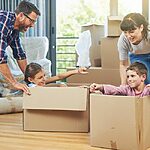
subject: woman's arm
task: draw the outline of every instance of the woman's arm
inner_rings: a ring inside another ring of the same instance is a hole
[[[51,78],[46,79],[46,84],[52,82],[53,82],[64,79],[70,76],[77,74],[87,74],[88,73],[86,68],[78,68],[80,69],[71,70],[61,74],[59,74],[55,76],[49,77]]]
[[[120,73],[121,81],[121,85],[126,85],[126,70],[129,64],[128,60],[120,60]]]

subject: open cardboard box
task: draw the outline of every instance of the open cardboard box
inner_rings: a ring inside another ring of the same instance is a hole
[[[150,148],[150,115],[149,117],[150,111],[150,97],[146,97],[140,98],[128,96],[116,96],[106,95],[94,94],[90,94],[90,142],[91,146],[93,146],[113,149],[128,150],[146,150],[149,146]]]
[[[80,87],[33,87],[35,88],[30,88],[31,94],[31,96],[25,95],[24,94],[23,103],[23,107],[24,111],[23,118],[23,128],[24,130],[33,131],[56,131],[77,132],[88,132],[89,130],[89,90],[88,88]]]

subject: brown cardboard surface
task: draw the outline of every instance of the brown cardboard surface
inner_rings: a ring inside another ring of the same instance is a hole
[[[91,146],[92,146],[117,149],[124,150],[146,150],[150,145],[149,138],[150,140],[150,116],[149,119],[147,113],[149,113],[150,101],[150,97],[144,98],[140,98],[125,96],[110,96],[95,94],[91,94],[90,99],[90,132],[90,140]]]
[[[24,96],[23,103],[24,112],[23,117],[23,126],[24,130],[29,131],[55,131],[76,132],[88,132],[89,130],[89,89],[85,88],[77,87],[37,87],[33,88],[30,88],[31,92],[31,96]]]
[[[88,118],[89,116],[87,112],[87,111],[82,112],[78,111],[69,111],[53,110],[55,111],[49,110],[31,110],[25,109],[24,112],[24,130],[31,131],[52,131],[71,132],[88,132],[89,130],[89,122]]]
[[[72,76],[71,76],[66,79],[67,83],[90,83],[88,84],[94,83],[107,84],[120,85],[120,76],[119,69],[103,69],[99,67],[92,67],[88,69],[88,74],[84,75],[76,74],[78,75]],[[69,68],[71,69],[67,69],[70,70],[75,69],[73,68]]]
[[[85,99],[85,95],[87,95],[87,90],[86,88],[74,87],[36,87],[34,88],[30,88],[30,92],[33,94],[31,96],[27,95],[24,95],[23,106],[24,109],[40,109],[57,110],[70,110],[85,111],[86,109],[87,99]],[[79,93],[74,97],[73,95],[76,93]]]
[[[141,134],[142,132],[141,141],[141,149],[144,150],[146,149],[144,148],[150,147],[150,115],[149,117],[150,111],[150,97],[144,97],[143,104],[143,113],[141,123]]]
[[[107,38],[102,38],[101,41],[101,58],[102,58],[101,60],[102,68],[107,69],[109,68],[114,69],[119,69],[119,64],[120,60],[119,59],[119,55],[117,46],[118,38],[116,37],[105,37]]]
[[[101,41],[100,40],[103,36],[104,38],[104,25],[90,24],[88,25],[83,25],[81,28],[82,33],[83,31],[90,30],[91,36],[92,44],[90,48],[90,56],[91,66],[96,67],[100,67],[101,65],[101,51],[100,53],[101,49],[100,45]]]

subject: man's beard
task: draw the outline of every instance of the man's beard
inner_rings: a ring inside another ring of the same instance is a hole
[[[26,26],[20,26],[18,30],[20,31],[18,32],[24,32],[22,33],[26,32],[25,27]]]

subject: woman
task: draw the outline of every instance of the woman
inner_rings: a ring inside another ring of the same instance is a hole
[[[148,23],[145,19],[144,16],[139,13],[131,13],[127,15],[126,15],[120,25],[121,30],[123,31],[118,41],[118,47],[120,62],[120,68],[121,84],[126,84],[126,70],[129,64],[129,63],[138,62],[144,63],[147,68],[148,72],[147,80],[144,82],[149,85],[150,81],[150,36],[148,28]]]

